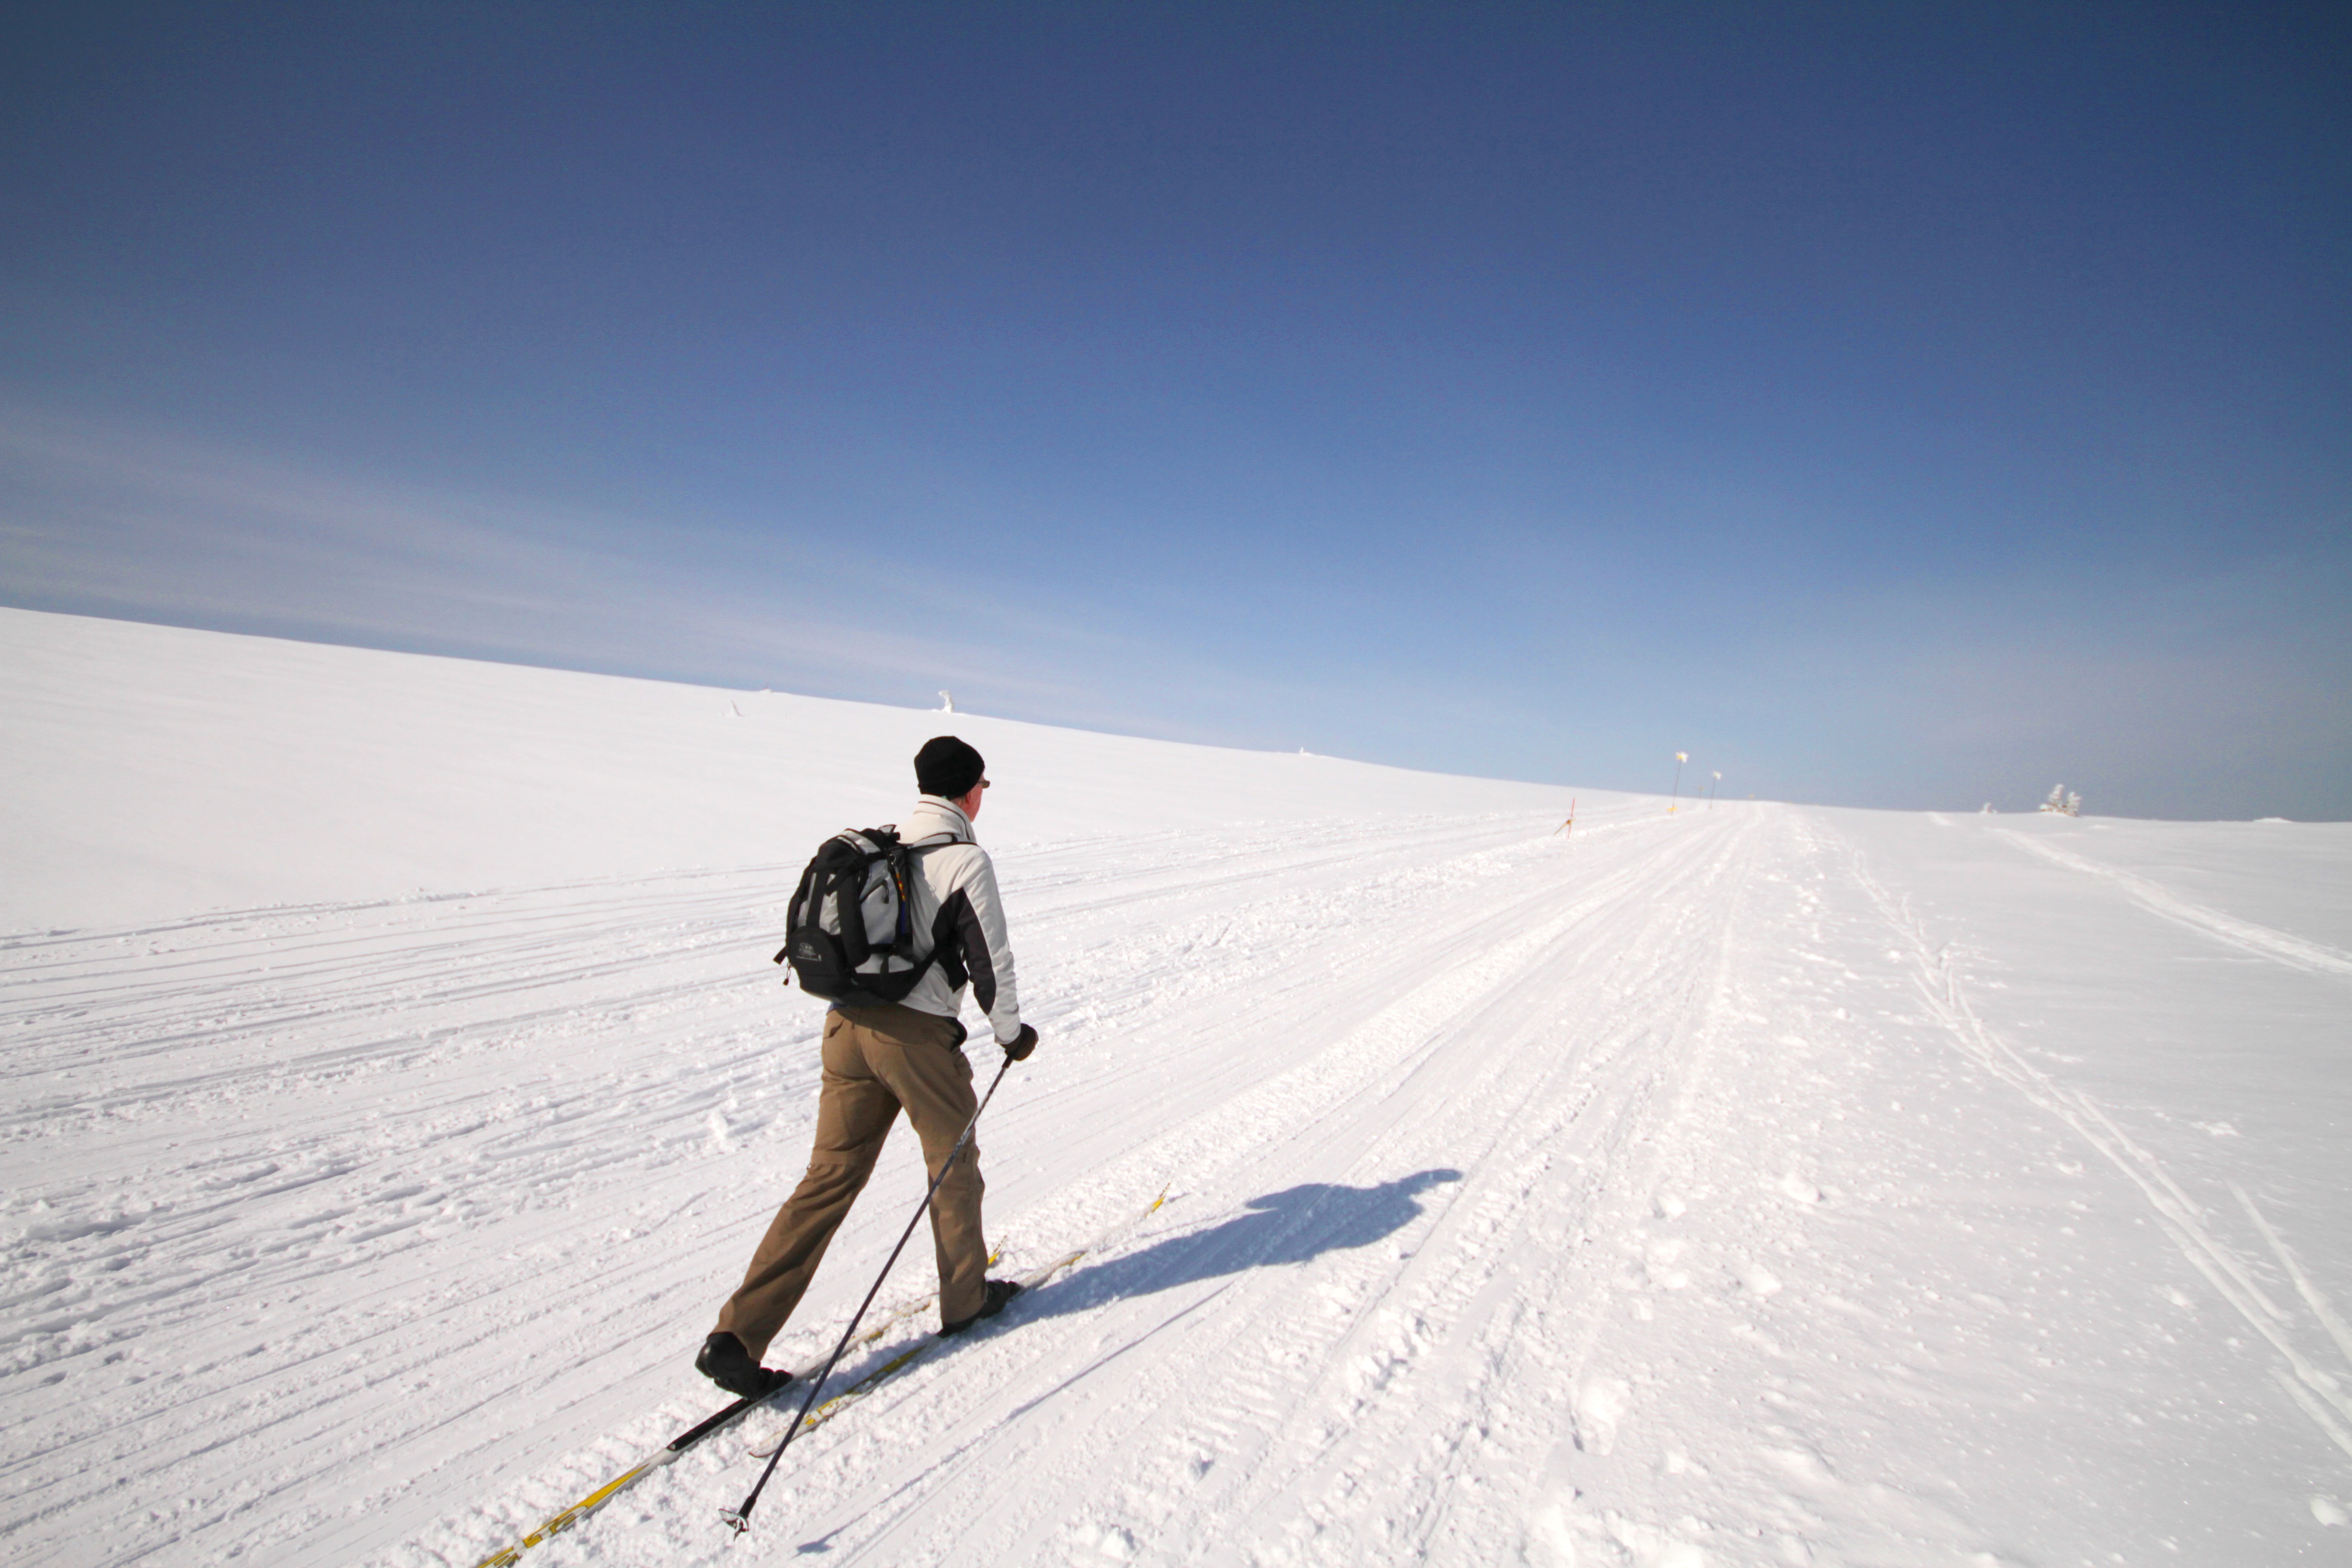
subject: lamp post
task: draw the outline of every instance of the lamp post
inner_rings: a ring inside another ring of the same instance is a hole
[[[1676,766],[1673,791],[1670,800],[1670,815],[1674,814],[1678,807],[1679,775],[1683,766],[1687,762],[1687,752],[1678,752],[1675,753]]]

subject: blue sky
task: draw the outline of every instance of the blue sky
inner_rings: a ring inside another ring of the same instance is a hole
[[[115,7],[13,14],[0,52],[0,603],[922,705],[949,686],[967,708],[1049,721],[1572,784],[1664,788],[1678,749],[1735,794],[1854,805],[2023,809],[2059,780],[2124,815],[2352,817],[2352,30],[2341,7],[1562,5]]]

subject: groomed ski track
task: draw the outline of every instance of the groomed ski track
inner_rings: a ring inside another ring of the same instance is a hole
[[[1922,1121],[2006,1127],[2022,1106],[1922,996],[1956,983],[1832,814],[1746,803],[1676,812],[1622,799],[1582,814],[1569,838],[1533,815],[1351,820],[998,848],[1041,1052],[1011,1078],[981,1132],[992,1237],[1022,1268],[1173,1189],[1148,1226],[1019,1303],[1001,1327],[933,1352],[791,1452],[740,1548],[718,1521],[757,1473],[733,1436],[696,1452],[526,1562],[641,1563],[820,1557],[828,1563],[2022,1562],[2036,1498],[1989,1499],[1970,1412],[1948,1392],[1894,1374],[1843,1384],[1823,1370],[1926,1353],[1927,1330],[1874,1287],[1958,1266],[1909,1247],[1901,1213],[1935,1163],[1860,1114],[1895,1088]],[[818,1013],[766,967],[793,867],[780,866],[402,902],[274,910],[11,942],[7,1147],[74,1155],[14,1271],[2,1562],[472,1564],[719,1404],[687,1366],[713,1310],[806,1153]],[[901,1132],[772,1361],[805,1366],[829,1343],[921,1186]],[[1982,1373],[2043,1286],[1966,1263],[1978,1305],[1953,1304],[1946,1354]],[[2140,1202],[2062,1128],[2035,1128],[2095,1202]],[[1840,1479],[1895,1413],[1931,1433],[1863,1482]],[[2166,1378],[2158,1353],[2109,1346],[2116,1370],[2084,1407]],[[2143,1285],[2197,1277],[2158,1237],[2128,1240]],[[1841,1191],[1822,1168],[1876,1150],[1872,1192]],[[929,1289],[918,1247],[883,1302]]]

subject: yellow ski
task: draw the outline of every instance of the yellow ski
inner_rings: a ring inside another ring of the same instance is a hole
[[[787,1384],[761,1399],[740,1398],[672,1440],[665,1448],[545,1521],[527,1536],[480,1561],[476,1568],[512,1568],[524,1552],[574,1526],[644,1478],[664,1468],[707,1437],[729,1426],[793,1385]],[[870,1344],[905,1320],[929,1309],[936,1301],[936,1292],[890,1313],[879,1323],[857,1337],[856,1344]],[[993,1266],[1002,1256],[992,1253],[988,1262]]]

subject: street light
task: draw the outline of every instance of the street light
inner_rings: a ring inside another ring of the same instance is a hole
[[[1675,813],[1678,806],[1679,774],[1687,760],[1687,753],[1679,751],[1675,753],[1676,766],[1673,791],[1670,800],[1670,815]]]

